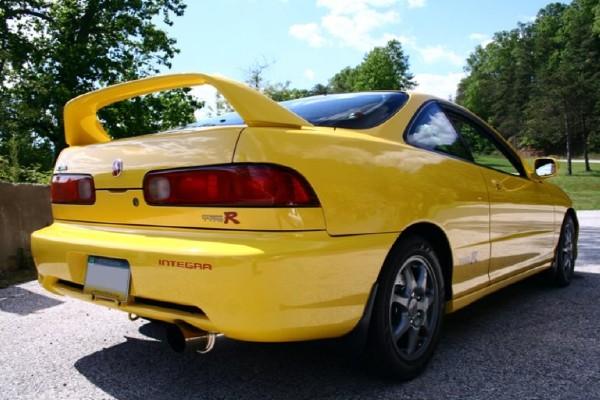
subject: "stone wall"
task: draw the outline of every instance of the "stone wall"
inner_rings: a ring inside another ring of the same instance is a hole
[[[33,268],[30,249],[30,234],[34,231],[51,223],[52,219],[50,200],[50,190],[48,185],[20,184],[15,184],[0,182],[0,278],[18,270],[29,269]]]

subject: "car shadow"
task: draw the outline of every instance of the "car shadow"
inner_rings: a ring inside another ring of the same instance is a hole
[[[16,314],[23,316],[31,314],[41,310],[53,307],[62,304],[63,302],[47,296],[41,295],[17,286],[13,286],[0,290],[0,311]]]
[[[600,327],[600,307],[595,306],[599,299],[600,275],[578,272],[572,285],[562,289],[552,288],[542,276],[536,276],[502,290],[466,308],[446,317],[441,342],[425,373],[410,382],[400,383],[382,380],[369,373],[344,341],[337,340],[276,344],[247,343],[219,337],[215,350],[206,355],[175,354],[161,341],[163,334],[159,324],[145,324],[139,331],[150,339],[127,338],[123,343],[95,352],[78,360],[75,364],[77,370],[99,388],[118,399],[255,398],[265,399],[276,398],[297,399],[314,398],[493,398],[555,398],[568,389],[576,398],[578,393],[584,396],[587,385],[596,384],[598,377],[583,371],[575,376],[564,376],[564,365],[599,364],[600,360],[597,332]]]

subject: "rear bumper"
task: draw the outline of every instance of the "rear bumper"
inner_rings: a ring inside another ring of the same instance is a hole
[[[332,237],[324,231],[302,232],[238,232],[209,230],[156,228],[60,222],[55,223],[32,234],[32,250],[42,285],[49,291],[101,304],[145,317],[171,322],[184,321],[207,331],[220,332],[232,338],[255,341],[291,341],[341,336],[351,331],[362,315],[371,287],[392,244],[397,237],[397,233]],[[126,259],[131,267],[130,301],[125,305],[93,299],[82,291],[89,255]],[[190,266],[210,264],[211,268],[190,268]],[[169,266],[159,260],[175,261]]]

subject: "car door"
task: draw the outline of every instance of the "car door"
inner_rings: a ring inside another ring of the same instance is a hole
[[[541,183],[529,179],[519,158],[510,147],[491,130],[478,120],[462,110],[447,110],[448,115],[454,126],[466,142],[473,157],[473,162],[480,166],[489,193],[490,207],[490,235],[491,257],[489,272],[490,282],[501,280],[527,269],[549,262],[553,258],[554,238],[554,208],[549,197],[545,195]]]
[[[489,235],[489,207],[488,192],[480,168],[472,162],[472,158],[467,148],[440,106],[437,102],[431,101],[421,108],[408,129],[405,139],[408,144],[439,154],[442,161],[430,167],[436,170],[432,175],[438,192],[430,194],[444,197],[444,205],[432,210],[432,218],[442,225],[448,236],[452,248],[454,265],[453,272],[452,290],[455,297],[459,297],[489,285],[488,275],[490,258]]]

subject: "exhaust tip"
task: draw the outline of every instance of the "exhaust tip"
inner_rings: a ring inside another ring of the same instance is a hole
[[[191,352],[195,352],[203,354],[210,352],[214,347],[216,340],[216,333],[207,332],[187,324],[181,323],[176,324],[170,324],[166,326],[166,334],[167,342],[172,349],[174,351],[178,353]]]

